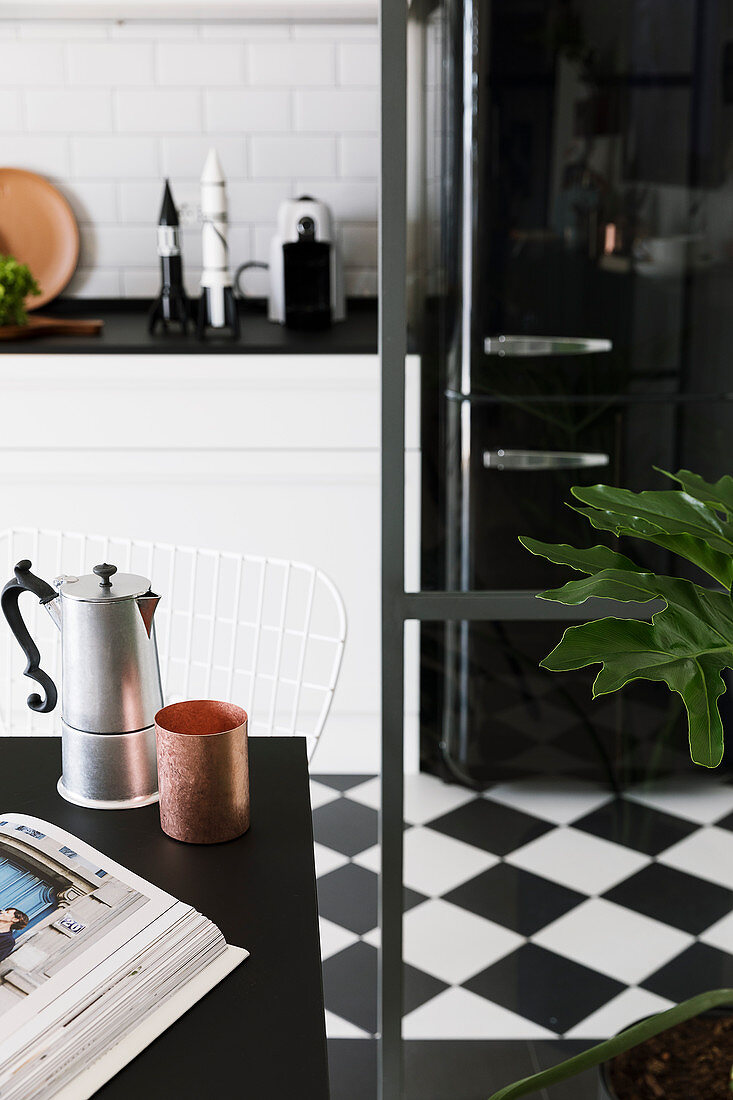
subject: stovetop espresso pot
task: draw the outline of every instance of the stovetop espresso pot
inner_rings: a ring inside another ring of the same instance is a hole
[[[151,591],[151,581],[139,575],[119,573],[114,565],[98,564],[90,575],[59,577],[52,586],[32,573],[30,560],[17,563],[13,576],[0,595],[1,608],[27,659],[26,675],[37,683],[44,694],[31,693],[27,706],[43,714],[53,710],[57,701],[56,685],[41,667],[41,656],[23,620],[18,599],[25,590],[35,594],[61,632],[62,740],[63,772],[58,791],[73,803],[101,808],[121,808],[146,804],[157,799],[154,716],[163,704],[154,621],[160,596]]]

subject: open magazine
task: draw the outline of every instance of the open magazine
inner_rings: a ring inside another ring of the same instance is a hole
[[[0,813],[0,1099],[25,1100],[29,1097],[75,1100],[87,1098],[248,956],[246,951],[227,945],[218,929],[202,915],[50,823],[24,815]]]

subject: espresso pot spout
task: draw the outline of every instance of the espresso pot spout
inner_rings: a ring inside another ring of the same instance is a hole
[[[147,594],[137,597],[136,602],[142,618],[149,639],[152,633],[154,615],[161,598],[161,596],[149,591]]]

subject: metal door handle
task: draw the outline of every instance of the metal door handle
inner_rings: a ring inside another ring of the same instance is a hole
[[[484,350],[487,355],[494,355],[502,357],[545,357],[592,354],[612,351],[612,343],[609,339],[595,338],[550,337],[511,335],[500,335],[485,338]]]
[[[491,450],[483,452],[483,464],[485,468],[499,471],[510,470],[531,472],[533,471],[571,469],[607,466],[610,460],[606,453],[517,450],[500,448],[496,450]]]

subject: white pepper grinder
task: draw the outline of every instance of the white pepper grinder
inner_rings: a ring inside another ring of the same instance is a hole
[[[198,336],[204,338],[208,326],[217,330],[229,327],[232,337],[236,338],[239,334],[239,321],[229,268],[228,239],[228,207],[224,174],[217,152],[211,147],[207,156],[201,179],[201,194],[203,271],[200,284],[202,289],[198,315]]]

